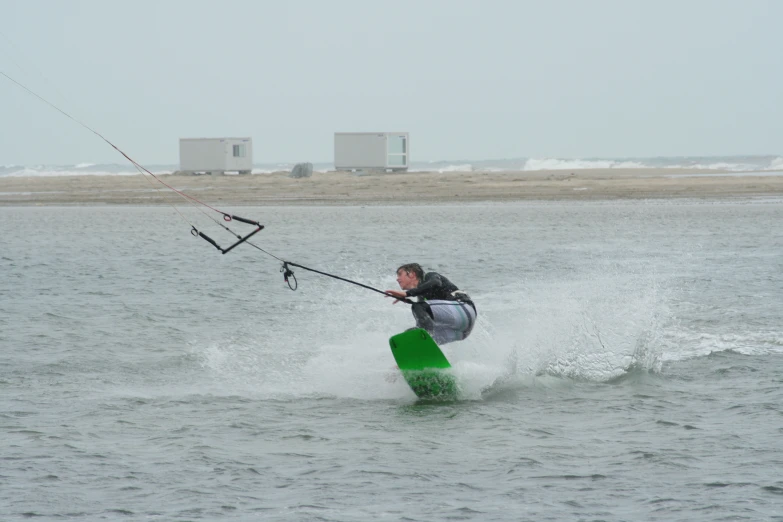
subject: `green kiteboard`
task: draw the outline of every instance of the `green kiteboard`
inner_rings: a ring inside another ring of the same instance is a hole
[[[392,353],[403,376],[416,395],[422,399],[438,399],[443,400],[456,399],[458,390],[454,375],[447,370],[452,367],[438,346],[425,329],[412,329],[391,337],[389,341]]]

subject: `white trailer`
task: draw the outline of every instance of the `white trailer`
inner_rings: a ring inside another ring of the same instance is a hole
[[[187,173],[223,174],[227,172],[236,172],[240,174],[249,174],[252,170],[252,138],[184,138],[179,141],[180,155],[180,171]]]
[[[336,170],[357,170],[361,169],[403,171],[408,170],[409,160],[409,136],[407,132],[378,132],[346,133],[340,132],[334,134],[334,161]]]

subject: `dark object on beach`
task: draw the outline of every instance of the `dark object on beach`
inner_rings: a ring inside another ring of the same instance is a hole
[[[292,170],[289,177],[294,178],[302,178],[311,177],[313,172],[313,165],[310,163],[298,163]]]

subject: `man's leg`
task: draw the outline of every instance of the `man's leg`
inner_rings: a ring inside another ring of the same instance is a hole
[[[412,306],[412,312],[418,328],[422,328],[431,333],[433,332],[435,326],[433,318],[433,313],[428,303],[424,302],[415,302]]]
[[[472,330],[476,319],[476,312],[469,304],[455,301],[431,300],[429,302],[433,316],[433,320],[434,326],[433,330],[428,330],[436,342],[441,345],[447,343],[462,340],[468,337]]]

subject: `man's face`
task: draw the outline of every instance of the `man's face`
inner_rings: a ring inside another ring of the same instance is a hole
[[[406,290],[412,289],[418,287],[418,279],[414,273],[410,273],[400,269],[397,273],[397,281],[401,289]]]

